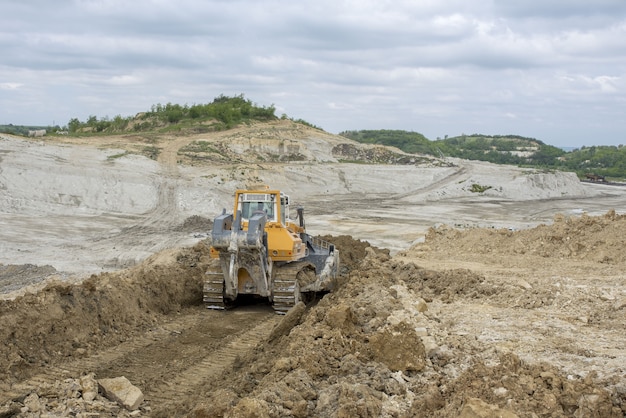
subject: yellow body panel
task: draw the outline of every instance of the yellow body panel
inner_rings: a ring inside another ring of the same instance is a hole
[[[265,231],[267,232],[268,250],[268,256],[274,261],[293,261],[298,260],[306,256],[306,248],[298,234],[291,231],[282,224],[273,222],[265,224]]]

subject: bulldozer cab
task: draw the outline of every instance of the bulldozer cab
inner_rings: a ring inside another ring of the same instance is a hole
[[[235,213],[240,211],[243,222],[247,222],[254,214],[265,214],[267,218],[267,222],[280,222],[284,225],[289,215],[289,197],[281,192],[275,191],[266,191],[257,193],[246,191],[237,194],[237,205],[235,209]]]

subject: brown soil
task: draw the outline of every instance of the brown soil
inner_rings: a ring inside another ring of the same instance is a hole
[[[130,270],[93,276],[81,284],[50,283],[40,292],[1,302],[2,340],[6,342],[0,349],[1,398],[5,415],[29,416],[28,403],[50,414],[100,413],[104,416],[130,416],[130,412],[99,396],[90,402],[81,399],[80,378],[94,372],[96,378],[125,376],[147,396],[137,414],[156,416],[253,416],[268,417],[291,416],[520,416],[622,417],[626,411],[625,336],[626,285],[623,278],[625,260],[622,254],[626,217],[611,212],[602,217],[558,218],[553,225],[523,231],[433,228],[424,242],[391,258],[387,252],[346,236],[329,238],[337,244],[346,267],[338,289],[307,308],[299,305],[283,318],[273,314],[265,304],[240,307],[228,312],[208,311],[201,308],[201,282],[208,261],[205,241],[191,248],[161,252]]]
[[[583,187],[567,174],[533,172],[468,162],[424,161],[378,147],[358,147],[340,138],[287,122],[233,129],[208,136],[123,136],[98,138],[107,156],[94,152],[93,138],[59,138],[70,144],[11,143],[0,171],[0,191],[4,200],[2,250],[4,264],[0,264],[0,417],[81,416],[303,417],[307,416],[444,417],[623,417],[626,413],[626,261],[625,248],[626,217],[607,208],[623,206],[622,192],[605,186]],[[341,273],[336,290],[306,306],[299,304],[284,316],[275,315],[265,301],[253,300],[227,311],[207,311],[202,304],[202,286],[209,261],[207,233],[214,213],[232,193],[231,189],[267,179],[298,192],[291,199],[306,204],[310,223],[340,250]],[[137,411],[127,410],[94,391],[95,380],[124,376],[145,394]],[[49,182],[51,169],[74,179],[87,178],[83,188]],[[399,252],[373,247],[363,236],[398,244]],[[109,148],[154,155],[156,163],[133,155],[117,158]],[[71,275],[61,267],[83,267],[92,274],[86,278]],[[582,213],[589,209],[602,216],[557,216],[547,223],[555,212]],[[336,159],[376,161],[380,164],[338,164]],[[479,195],[468,190],[472,184],[494,186]],[[427,231],[424,242],[408,247],[421,238],[415,231]],[[427,226],[440,222],[466,229]],[[272,162],[298,161],[293,167]]]

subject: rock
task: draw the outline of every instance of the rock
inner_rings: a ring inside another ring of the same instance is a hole
[[[576,417],[585,417],[596,416],[603,417],[618,416],[616,410],[612,408],[612,403],[610,400],[610,395],[605,391],[593,388],[589,393],[581,393],[577,403],[578,408],[574,415]]]
[[[303,302],[299,302],[288,311],[282,319],[279,324],[277,324],[270,334],[268,339],[270,342],[275,340],[281,337],[281,336],[288,335],[291,330],[294,326],[298,325],[302,317],[306,310],[306,306]]]
[[[26,407],[28,412],[32,412],[34,413],[39,412],[42,408],[41,403],[39,397],[36,393],[31,393],[24,399],[23,403],[25,407]]]
[[[20,407],[17,403],[13,402],[10,403],[5,405],[0,406],[0,417],[4,418],[5,417],[12,417],[16,416],[21,412]]]
[[[415,300],[414,307],[418,312],[422,313],[428,310],[428,306],[425,300],[421,298],[418,298],[416,302]]]
[[[439,346],[436,342],[434,338],[430,336],[421,336],[421,340],[424,346],[426,356],[430,358],[434,356],[438,351],[439,350]]]
[[[425,348],[420,337],[416,333],[414,328],[405,323],[401,323],[391,328],[375,334],[370,337],[370,347],[372,351],[373,359],[386,365],[391,371],[420,371],[425,367],[426,359]]]
[[[330,307],[326,313],[325,321],[331,328],[336,329],[348,330],[352,328],[355,323],[357,322],[354,314],[350,306],[342,303],[336,306]]]
[[[492,390],[495,396],[499,397],[503,397],[507,395],[509,391],[505,388],[503,387],[499,387]]]
[[[115,378],[107,379],[99,379],[98,382],[99,387],[107,399],[114,401],[128,410],[132,411],[137,409],[143,400],[144,396],[140,389],[130,383],[128,379],[123,376]]]
[[[342,382],[337,384],[332,385],[320,391],[313,416],[346,418],[351,417],[377,417],[381,415],[382,407],[382,394],[377,392],[367,385]]]
[[[622,297],[616,300],[616,301],[613,305],[613,309],[616,310],[620,310],[626,307],[626,297]]]
[[[612,301],[616,300],[616,297],[613,295],[604,291],[599,295],[599,299],[603,301]]]
[[[74,356],[77,357],[81,358],[86,356],[87,352],[88,351],[84,348],[77,348],[74,353]]]
[[[416,334],[421,337],[423,337],[428,336],[428,332],[427,328],[423,327],[416,327],[415,330]]]
[[[477,398],[469,398],[465,404],[459,415],[459,418],[518,418],[518,415],[508,410],[502,409],[495,405],[489,404]]]
[[[80,384],[82,393],[82,397],[85,401],[89,402],[93,401],[96,397],[98,393],[98,383],[95,378],[95,374],[91,373],[80,378]]]

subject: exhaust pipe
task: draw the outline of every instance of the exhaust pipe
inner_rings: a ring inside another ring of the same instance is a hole
[[[297,214],[299,221],[299,225],[301,228],[305,228],[304,213],[304,208],[300,206],[300,207],[297,208]]]

